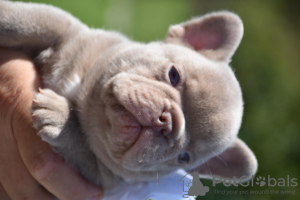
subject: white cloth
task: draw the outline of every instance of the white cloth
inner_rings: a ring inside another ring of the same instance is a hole
[[[192,177],[183,170],[178,170],[168,176],[155,181],[144,182],[136,183],[129,183],[123,186],[118,187],[109,192],[105,194],[104,200],[194,200],[196,198],[185,195],[185,199],[182,195],[187,194],[188,188],[185,186],[183,181],[178,181],[181,179],[185,181],[186,184],[188,181],[192,181]]]

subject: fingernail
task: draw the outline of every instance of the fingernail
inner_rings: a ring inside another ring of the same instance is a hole
[[[39,87],[38,90],[39,92],[43,94],[43,89]]]
[[[40,102],[36,99],[31,100],[35,103],[39,103]]]
[[[32,168],[34,176],[39,180],[41,180],[45,179],[57,164],[58,156],[53,153],[52,151],[46,150],[44,152],[37,154],[31,162],[35,164],[30,164],[33,166]]]

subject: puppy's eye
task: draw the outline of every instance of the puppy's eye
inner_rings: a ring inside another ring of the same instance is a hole
[[[172,86],[176,86],[180,80],[180,76],[176,68],[174,67],[176,66],[172,66],[171,69],[170,69],[168,74],[170,82],[172,85]]]
[[[188,153],[187,152],[184,152],[180,153],[180,154],[178,158],[178,162],[181,164],[188,163],[190,159],[190,157]]]

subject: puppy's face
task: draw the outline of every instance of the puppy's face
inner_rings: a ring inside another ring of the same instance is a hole
[[[225,147],[229,145],[237,133],[242,115],[242,100],[239,86],[230,68],[224,63],[215,63],[188,49],[177,45],[158,43],[153,43],[145,46],[141,45],[134,46],[119,54],[114,60],[111,69],[115,67],[123,70],[112,77],[105,85],[102,98],[105,103],[105,113],[108,120],[106,145],[114,160],[130,170],[168,170],[180,167],[195,167],[215,153],[220,153]]]
[[[243,103],[239,85],[228,63],[242,36],[242,24],[237,16],[227,13],[219,13],[192,20],[183,24],[171,27],[165,41],[146,44],[124,44],[107,62],[107,74],[97,85],[93,94],[101,98],[99,105],[100,109],[90,107],[90,120],[97,119],[101,125],[94,123],[95,127],[89,137],[92,147],[98,158],[117,174],[128,179],[144,180],[167,174],[176,169],[181,168],[189,170],[197,168],[209,159],[222,153],[236,138],[242,117]]]

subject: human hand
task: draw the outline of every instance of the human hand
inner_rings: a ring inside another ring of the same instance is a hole
[[[0,49],[0,200],[17,199],[37,199],[48,200],[58,198],[62,200],[91,199],[101,199],[103,193],[101,189],[94,185],[88,182],[66,164],[63,159],[56,155],[46,143],[41,141],[32,125],[31,117],[29,112],[34,94],[41,85],[39,78],[33,64],[24,54],[14,50],[4,49]]]

